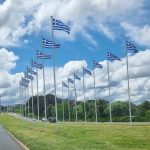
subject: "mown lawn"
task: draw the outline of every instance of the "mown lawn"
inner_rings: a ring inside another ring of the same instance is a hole
[[[0,116],[0,123],[16,137],[32,150],[150,150],[150,125],[141,125],[119,124],[102,124],[90,123],[86,124],[82,123],[60,123],[56,124],[42,123],[35,123],[24,121],[8,115],[4,114]]]

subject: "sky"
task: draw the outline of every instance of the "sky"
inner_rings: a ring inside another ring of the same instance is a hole
[[[41,50],[41,40],[43,36],[51,41],[51,16],[62,21],[71,27],[70,35],[62,31],[54,31],[54,38],[57,43],[61,44],[61,47],[55,51],[56,61],[57,96],[61,98],[61,84],[62,80],[66,82],[68,77],[72,77],[72,75],[75,71],[82,79],[82,67],[86,67],[93,72],[93,66],[92,61],[95,60],[103,65],[103,69],[95,69],[96,81],[96,94],[97,98],[101,98],[108,99],[106,52],[109,51],[121,58],[121,62],[116,61],[110,62],[111,94],[111,101],[121,100],[122,101],[128,100],[127,93],[127,80],[125,54],[125,39],[132,41],[139,51],[139,53],[135,55],[129,55],[129,66],[131,97],[131,101],[135,103],[141,102],[149,98],[150,82],[149,78],[150,74],[149,70],[150,60],[150,23],[149,19],[150,7],[150,2],[147,0],[104,0],[42,0],[44,1],[38,0],[0,0],[0,53],[0,93],[2,101],[2,104],[14,104],[20,102],[19,90],[20,92],[19,81],[27,66],[30,67],[30,60],[35,58],[35,53],[36,49]],[[46,60],[45,63],[46,87],[46,93],[54,94],[53,79],[52,60]],[[93,76],[85,75],[86,99],[94,99],[93,84]],[[78,100],[83,100],[82,80],[77,82],[77,90]],[[43,88],[42,71],[39,71],[39,91],[42,96],[43,93]],[[70,99],[74,99],[74,92],[71,87],[70,95]],[[34,95],[36,95],[36,80],[34,80]],[[49,49],[45,49],[45,53],[50,54],[53,52]],[[64,94],[67,99],[67,89],[64,89]]]

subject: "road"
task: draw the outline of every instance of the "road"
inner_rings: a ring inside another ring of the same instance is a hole
[[[0,125],[0,150],[23,150],[22,146],[20,145],[8,134],[4,128]]]

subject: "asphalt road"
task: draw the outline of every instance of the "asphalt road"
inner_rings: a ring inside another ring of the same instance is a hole
[[[16,142],[15,141],[6,131],[0,124],[0,150],[23,150],[22,146],[20,145]]]

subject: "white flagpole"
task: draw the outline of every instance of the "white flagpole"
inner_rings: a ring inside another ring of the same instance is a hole
[[[77,109],[77,95],[76,88],[75,77],[75,73],[74,76],[74,86],[75,98],[75,110],[76,118],[76,122],[78,121],[78,117],[77,114],[78,116]]]
[[[24,87],[22,85],[22,110],[23,116],[25,116],[24,113]]]
[[[64,89],[63,80],[62,82],[62,104],[63,116],[63,123],[65,118],[64,117],[65,110],[64,103]]]
[[[23,87],[21,85],[20,89],[21,87],[21,113],[23,117]]]
[[[29,112],[30,114],[29,107],[29,87],[27,87],[27,97],[28,109],[28,119],[29,117]]]
[[[31,87],[32,99],[32,118],[34,118],[34,105],[33,92],[33,80],[31,80]],[[31,68],[30,68],[32,71],[32,58],[31,61]],[[31,74],[32,76],[32,73]]]
[[[21,108],[22,104],[22,98],[21,89],[21,85],[19,89],[20,89],[20,90],[20,117],[22,113],[21,112],[22,112]]]
[[[70,123],[70,107],[69,94],[70,90],[69,89],[69,80],[68,83],[68,111],[69,121]]]
[[[97,117],[97,106],[96,95],[95,82],[95,75],[94,66],[93,69],[93,73],[94,85],[94,93],[95,105],[95,118],[96,120],[94,121],[98,122]]]
[[[64,121],[64,101],[63,88],[63,80],[62,82],[62,104],[63,116],[63,123]]]
[[[32,118],[34,118],[34,103],[33,100],[34,102],[33,97],[33,80],[31,80],[31,87],[32,99]],[[32,66],[31,69],[32,71]]]
[[[38,69],[36,65],[37,78],[37,105],[38,117],[38,121],[39,119],[39,97],[38,84]],[[38,64],[37,54],[36,57],[36,63]]]
[[[110,122],[112,122],[112,118],[111,107],[111,102],[110,89],[110,81],[109,68],[109,63],[107,58],[107,64],[108,78],[108,84],[109,98],[109,103],[110,117]]]
[[[54,85],[55,99],[55,109],[56,123],[58,120],[57,107],[57,99],[56,95],[57,97],[56,90],[56,78],[55,65],[55,51],[54,47],[52,47],[53,53],[53,69],[54,81]],[[54,36],[53,33],[53,18],[51,15],[51,19],[52,31],[52,43],[53,41]]]
[[[25,92],[25,118],[26,116],[26,96],[27,98],[26,93],[26,87],[24,88]]]
[[[44,59],[42,59],[43,71],[43,89],[44,99],[44,103],[45,115],[45,119],[47,119],[47,112],[46,108],[47,108],[46,98],[45,91],[45,74],[44,63]],[[44,55],[44,50],[43,45],[42,43],[42,52]]]
[[[130,122],[132,122],[132,116],[131,107],[130,94],[130,88],[129,75],[128,62],[128,54],[127,47],[125,48],[126,50],[126,60],[127,72],[128,86],[128,94],[129,108],[129,112]]]
[[[83,88],[84,100],[84,109],[85,119],[85,123],[86,121],[86,107],[85,94],[85,89],[84,76],[84,70],[83,72]]]

